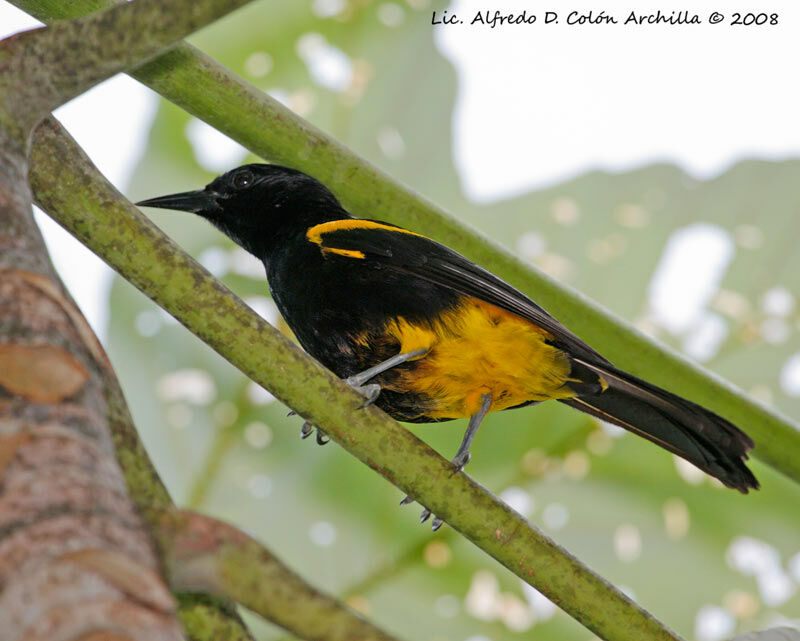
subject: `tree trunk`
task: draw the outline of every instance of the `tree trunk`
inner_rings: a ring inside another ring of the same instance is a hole
[[[152,641],[183,639],[176,617],[174,600],[161,578],[152,542],[128,496],[114,453],[107,421],[104,381],[113,374],[100,344],[56,276],[32,216],[25,158],[0,130],[0,623],[3,641],[137,640]]]

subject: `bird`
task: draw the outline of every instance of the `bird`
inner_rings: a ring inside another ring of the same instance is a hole
[[[687,460],[728,487],[746,493],[760,484],[745,463],[754,443],[744,431],[708,409],[620,369],[570,331],[532,299],[497,276],[437,241],[392,223],[352,216],[322,182],[296,169],[273,164],[241,165],[214,179],[206,188],[143,200],[136,205],[190,212],[202,217],[263,263],[274,303],[304,350],[392,417],[402,422],[423,423],[468,418],[468,426],[451,464],[459,472],[471,459],[471,442],[486,414],[554,400],[630,431]],[[306,437],[313,428],[305,423],[302,432]],[[422,521],[431,516],[426,508]],[[434,530],[442,521],[434,518]]]

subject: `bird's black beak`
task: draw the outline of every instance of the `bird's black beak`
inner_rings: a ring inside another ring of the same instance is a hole
[[[138,206],[145,206],[150,207],[185,211],[190,212],[206,217],[215,213],[220,213],[222,209],[217,201],[216,195],[205,190],[192,191],[152,198],[135,203]]]

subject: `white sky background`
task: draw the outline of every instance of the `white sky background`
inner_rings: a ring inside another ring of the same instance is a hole
[[[795,0],[771,1],[766,11],[779,14],[779,26],[709,25],[706,20],[710,11],[757,11],[765,5],[759,1],[690,2],[705,24],[676,26],[563,25],[570,11],[602,10],[623,20],[633,4],[639,12],[682,10],[686,7],[671,0],[625,3],[615,0],[546,4],[536,0],[505,0],[501,3],[455,0],[447,11],[465,20],[463,25],[433,27],[438,47],[458,71],[459,87],[454,116],[454,158],[466,195],[478,201],[489,202],[562,181],[591,169],[625,170],[655,161],[672,161],[697,177],[711,177],[740,159],[755,157],[774,159],[800,156],[800,89],[793,63],[800,57],[800,4]],[[156,103],[151,91],[121,75],[57,111],[57,115],[108,178],[123,191],[144,145]],[[732,240],[707,226],[669,244],[649,293],[654,310],[671,310],[675,317],[662,319],[666,329],[695,330],[705,346],[721,338],[714,320],[702,314],[707,297],[730,264]],[[58,270],[98,334],[104,335],[110,270],[45,216],[39,218]],[[501,7],[507,12],[537,13],[540,24],[485,27],[468,24],[478,10]],[[37,24],[8,3],[0,0],[0,37]],[[699,241],[717,247],[713,264],[699,265],[687,259]],[[544,10],[559,11],[560,25],[541,25]],[[208,128],[189,131],[195,145]],[[674,296],[675,291],[683,291],[683,308]]]
[[[55,114],[110,181],[124,193],[125,187],[144,148],[148,129],[154,116],[157,103],[155,96],[141,84],[121,74],[58,109]],[[94,330],[103,338],[108,318],[108,295],[113,272],[103,262],[43,213],[36,211],[36,217],[57,270]],[[12,5],[0,0],[0,38],[13,33],[38,26],[38,22]]]
[[[474,200],[489,201],[557,182],[591,169],[625,170],[655,161],[673,161],[697,177],[713,176],[743,157],[782,158],[800,153],[800,127],[796,126],[800,105],[800,84],[796,80],[795,62],[800,55],[800,4],[795,0],[759,1],[743,0],[676,2],[672,0],[545,2],[538,0],[505,0],[498,2],[455,0],[448,9],[466,24],[435,28],[437,46],[458,70],[459,93],[454,116],[455,159],[465,192]],[[778,26],[744,27],[708,24],[675,26],[565,25],[569,11],[601,10],[624,20],[632,6],[639,12],[682,10],[691,7],[705,20],[711,11],[764,11],[780,13]],[[539,15],[538,24],[488,28],[468,25],[477,11],[488,8],[520,13],[524,10]],[[541,13],[555,9],[561,18],[558,25],[541,25]]]

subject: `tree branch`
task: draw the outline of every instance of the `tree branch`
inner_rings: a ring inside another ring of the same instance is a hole
[[[36,130],[32,155],[31,181],[38,203],[76,237],[244,373],[319,426],[348,451],[428,507],[522,579],[537,588],[584,625],[605,639],[624,641],[680,638],[464,474],[453,475],[451,464],[375,407],[354,411],[364,400],[341,380],[315,362],[254,313],[231,292],[170,241],[102,177],[70,137],[50,118]],[[56,183],[51,178],[58,172],[63,181]]]
[[[124,475],[128,493],[149,527],[151,535],[158,540],[155,532],[163,512],[175,509],[172,501],[139,438],[118,380],[112,373],[105,378],[106,414],[117,459]],[[178,615],[189,637],[194,641],[253,641],[252,637],[235,610],[192,594],[178,599]],[[163,549],[159,545],[158,550],[162,567],[165,563]]]
[[[179,598],[179,617],[194,641],[243,641],[251,638],[236,612],[194,593],[210,593],[238,602],[303,639],[326,641],[345,639],[356,641],[394,641],[392,637],[357,616],[345,605],[320,593],[291,571],[264,546],[222,522],[190,512],[182,512],[175,509],[139,438],[116,378],[109,378],[107,387],[109,418],[117,455],[125,475],[130,494],[156,538],[162,563],[169,570],[172,590],[191,592]],[[198,568],[213,571],[200,576],[212,579],[210,585],[196,581]],[[34,159],[46,151],[40,147],[34,146]]]
[[[164,4],[153,0],[141,0],[86,19],[23,33],[0,42],[0,275],[0,479],[0,613],[4,639],[48,639],[107,638],[154,641],[183,639],[176,616],[174,599],[162,583],[149,536],[127,494],[111,442],[109,424],[127,411],[102,347],[58,281],[32,217],[26,149],[31,129],[49,110],[109,76],[156,53],[175,40],[245,1],[215,0]],[[169,500],[156,477],[154,499]],[[164,15],[164,9],[180,9]]]
[[[24,146],[27,137],[37,122],[49,112],[104,80],[152,57],[181,38],[244,4],[250,0],[138,0],[120,4],[86,17],[59,22],[51,26],[22,32],[0,42],[0,61],[4,65],[0,74],[0,94],[4,106],[0,111],[0,124],[20,146]]]
[[[48,258],[39,230],[33,222],[25,159],[11,147],[0,147],[0,404],[0,617],[3,640],[34,639],[68,640],[107,634],[133,641],[174,641],[183,638],[176,618],[174,600],[160,578],[150,538],[126,492],[124,481],[114,456],[106,415],[105,382],[113,376],[100,345],[71,299],[63,289]]]
[[[200,592],[213,594],[234,600],[302,638],[315,641],[395,641],[394,637],[389,636],[337,601],[319,592],[290,570],[259,543],[237,529],[218,520],[188,511],[171,510],[160,513],[155,532],[161,544],[172,587],[176,591]]]
[[[623,368],[710,408],[746,430],[757,442],[753,455],[793,479],[800,482],[800,426],[787,417],[753,399],[728,382],[657,341],[565,285],[556,282],[434,204],[410,190],[239,77],[184,42],[167,53],[132,71],[131,75],[198,118],[204,120],[260,156],[303,170],[325,183],[357,215],[385,220],[409,227],[449,245],[532,296],[571,329]],[[71,16],[110,4],[107,0],[79,0],[69,3],[53,3],[46,0],[11,0],[15,5],[46,21]]]
[[[193,593],[177,595],[180,618],[187,635],[191,641],[255,641],[240,620],[235,605],[207,595]]]

